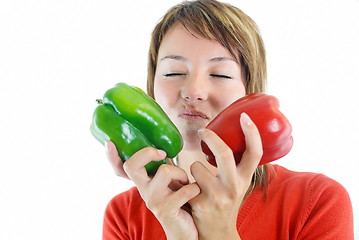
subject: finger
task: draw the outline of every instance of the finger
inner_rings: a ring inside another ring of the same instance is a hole
[[[123,168],[123,162],[119,156],[115,145],[113,142],[109,141],[105,141],[106,154],[109,161],[116,175],[121,177],[129,179]]]
[[[170,165],[166,164],[162,164],[158,169],[156,173],[151,181],[151,187],[153,187],[157,189],[160,189],[160,191],[164,191],[168,190],[175,191],[182,187],[184,185],[188,184],[189,180],[186,172],[182,169],[175,166]]]
[[[149,162],[154,161],[158,161],[163,160],[166,156],[166,152],[157,149],[152,147],[147,147],[138,151],[129,159],[123,164],[123,168],[125,172],[128,176],[137,186],[141,188],[145,185],[150,181],[150,177],[147,174],[145,167]]]
[[[201,163],[202,162],[196,161],[190,166],[190,170],[193,177],[196,181],[199,186],[203,191],[208,192],[208,188],[212,187],[211,186],[211,180],[216,177]]]
[[[171,204],[174,207],[179,209],[192,199],[199,195],[201,191],[199,187],[196,183],[192,183],[187,185],[186,185],[181,188],[177,191],[172,194],[169,198],[167,202]]]
[[[156,205],[159,203],[154,199],[158,199],[160,195],[166,196],[165,201],[161,201],[161,205],[169,204],[171,207],[171,209],[178,209],[184,205],[188,200],[199,194],[199,190],[198,190],[193,186],[188,187],[189,180],[186,172],[182,169],[172,165],[162,164],[158,169],[155,175],[150,182],[147,189],[142,194],[148,205],[149,209],[156,209]],[[171,183],[175,182],[179,183],[178,184],[175,189],[170,188]]]
[[[260,135],[258,130],[256,126],[250,118],[245,112],[241,114],[240,122],[245,138],[246,145],[246,149],[242,157],[241,161],[237,167],[239,175],[247,178],[251,178],[257,167],[263,154],[262,144]]]
[[[184,184],[177,180],[173,180],[168,186],[169,189],[173,191],[177,191],[178,190],[185,185],[187,184]]]
[[[212,152],[215,157],[216,162],[218,170],[218,176],[221,178],[226,179],[230,181],[236,179],[236,166],[232,150],[230,148],[216,133],[209,129],[199,129],[198,133],[200,137],[207,145]]]

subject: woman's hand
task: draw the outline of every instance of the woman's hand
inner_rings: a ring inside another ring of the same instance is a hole
[[[242,114],[240,121],[245,137],[246,143],[246,150],[243,155],[240,163],[236,166],[232,151],[213,131],[206,129],[200,130],[199,134],[202,140],[205,141],[215,156],[218,169],[217,175],[213,175],[201,162],[195,162],[191,167],[191,172],[202,192],[189,202],[192,208],[192,215],[199,233],[199,239],[240,239],[237,231],[236,222],[239,209],[250,185],[252,177],[261,158],[262,154],[262,147],[260,135],[256,127],[247,114]]]
[[[137,187],[148,208],[155,216],[161,224],[165,232],[168,239],[184,239],[188,240],[193,239],[198,239],[198,233],[191,215],[181,207],[200,192],[199,187],[195,184],[190,184],[186,173],[184,170],[172,165],[164,164],[160,166],[156,174],[152,177],[148,176],[144,166],[151,161],[157,161],[162,160],[167,156],[164,151],[149,147],[140,150],[124,163],[119,158],[115,147],[112,142],[107,142],[107,155],[117,175],[131,179]]]
[[[144,166],[151,161],[163,160],[167,154],[163,151],[148,147],[141,150],[136,153],[124,163],[122,161],[119,156],[114,143],[110,141],[106,141],[106,154],[115,172],[118,176],[132,180],[136,185],[141,195],[147,206],[160,222],[169,240],[176,239],[198,239],[198,233],[193,221],[192,216],[187,212],[183,206],[200,192],[199,187],[195,184],[189,184],[188,177],[184,170],[174,166],[165,164],[161,165],[153,179],[148,176]]]
[[[106,154],[109,161],[116,175],[121,177],[129,179],[123,168],[123,163],[121,159],[118,154],[116,147],[114,143],[110,141],[105,141]]]

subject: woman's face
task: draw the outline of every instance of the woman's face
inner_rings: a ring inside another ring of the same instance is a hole
[[[182,24],[176,24],[167,32],[159,48],[157,67],[155,75],[154,86],[154,94],[156,100],[168,115],[180,131],[184,140],[184,149],[191,150],[196,150],[200,149],[200,143],[197,132],[200,128],[204,128],[219,112],[236,100],[245,95],[245,87],[242,79],[241,66],[236,62],[227,49],[222,46],[219,42],[206,39],[193,32],[189,32]]]

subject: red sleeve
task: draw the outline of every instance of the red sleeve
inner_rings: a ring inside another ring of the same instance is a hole
[[[342,185],[335,181],[322,175],[318,175],[312,180],[309,188],[310,194],[309,200],[307,204],[307,211],[304,215],[303,224],[303,228],[298,237],[298,239],[311,239],[332,240],[337,239],[346,240],[350,240],[354,239],[353,220],[353,214],[352,207],[349,195]]]

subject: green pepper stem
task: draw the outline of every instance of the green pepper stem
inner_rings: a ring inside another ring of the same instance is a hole
[[[103,104],[103,100],[101,99],[96,99],[96,102],[99,104]]]

